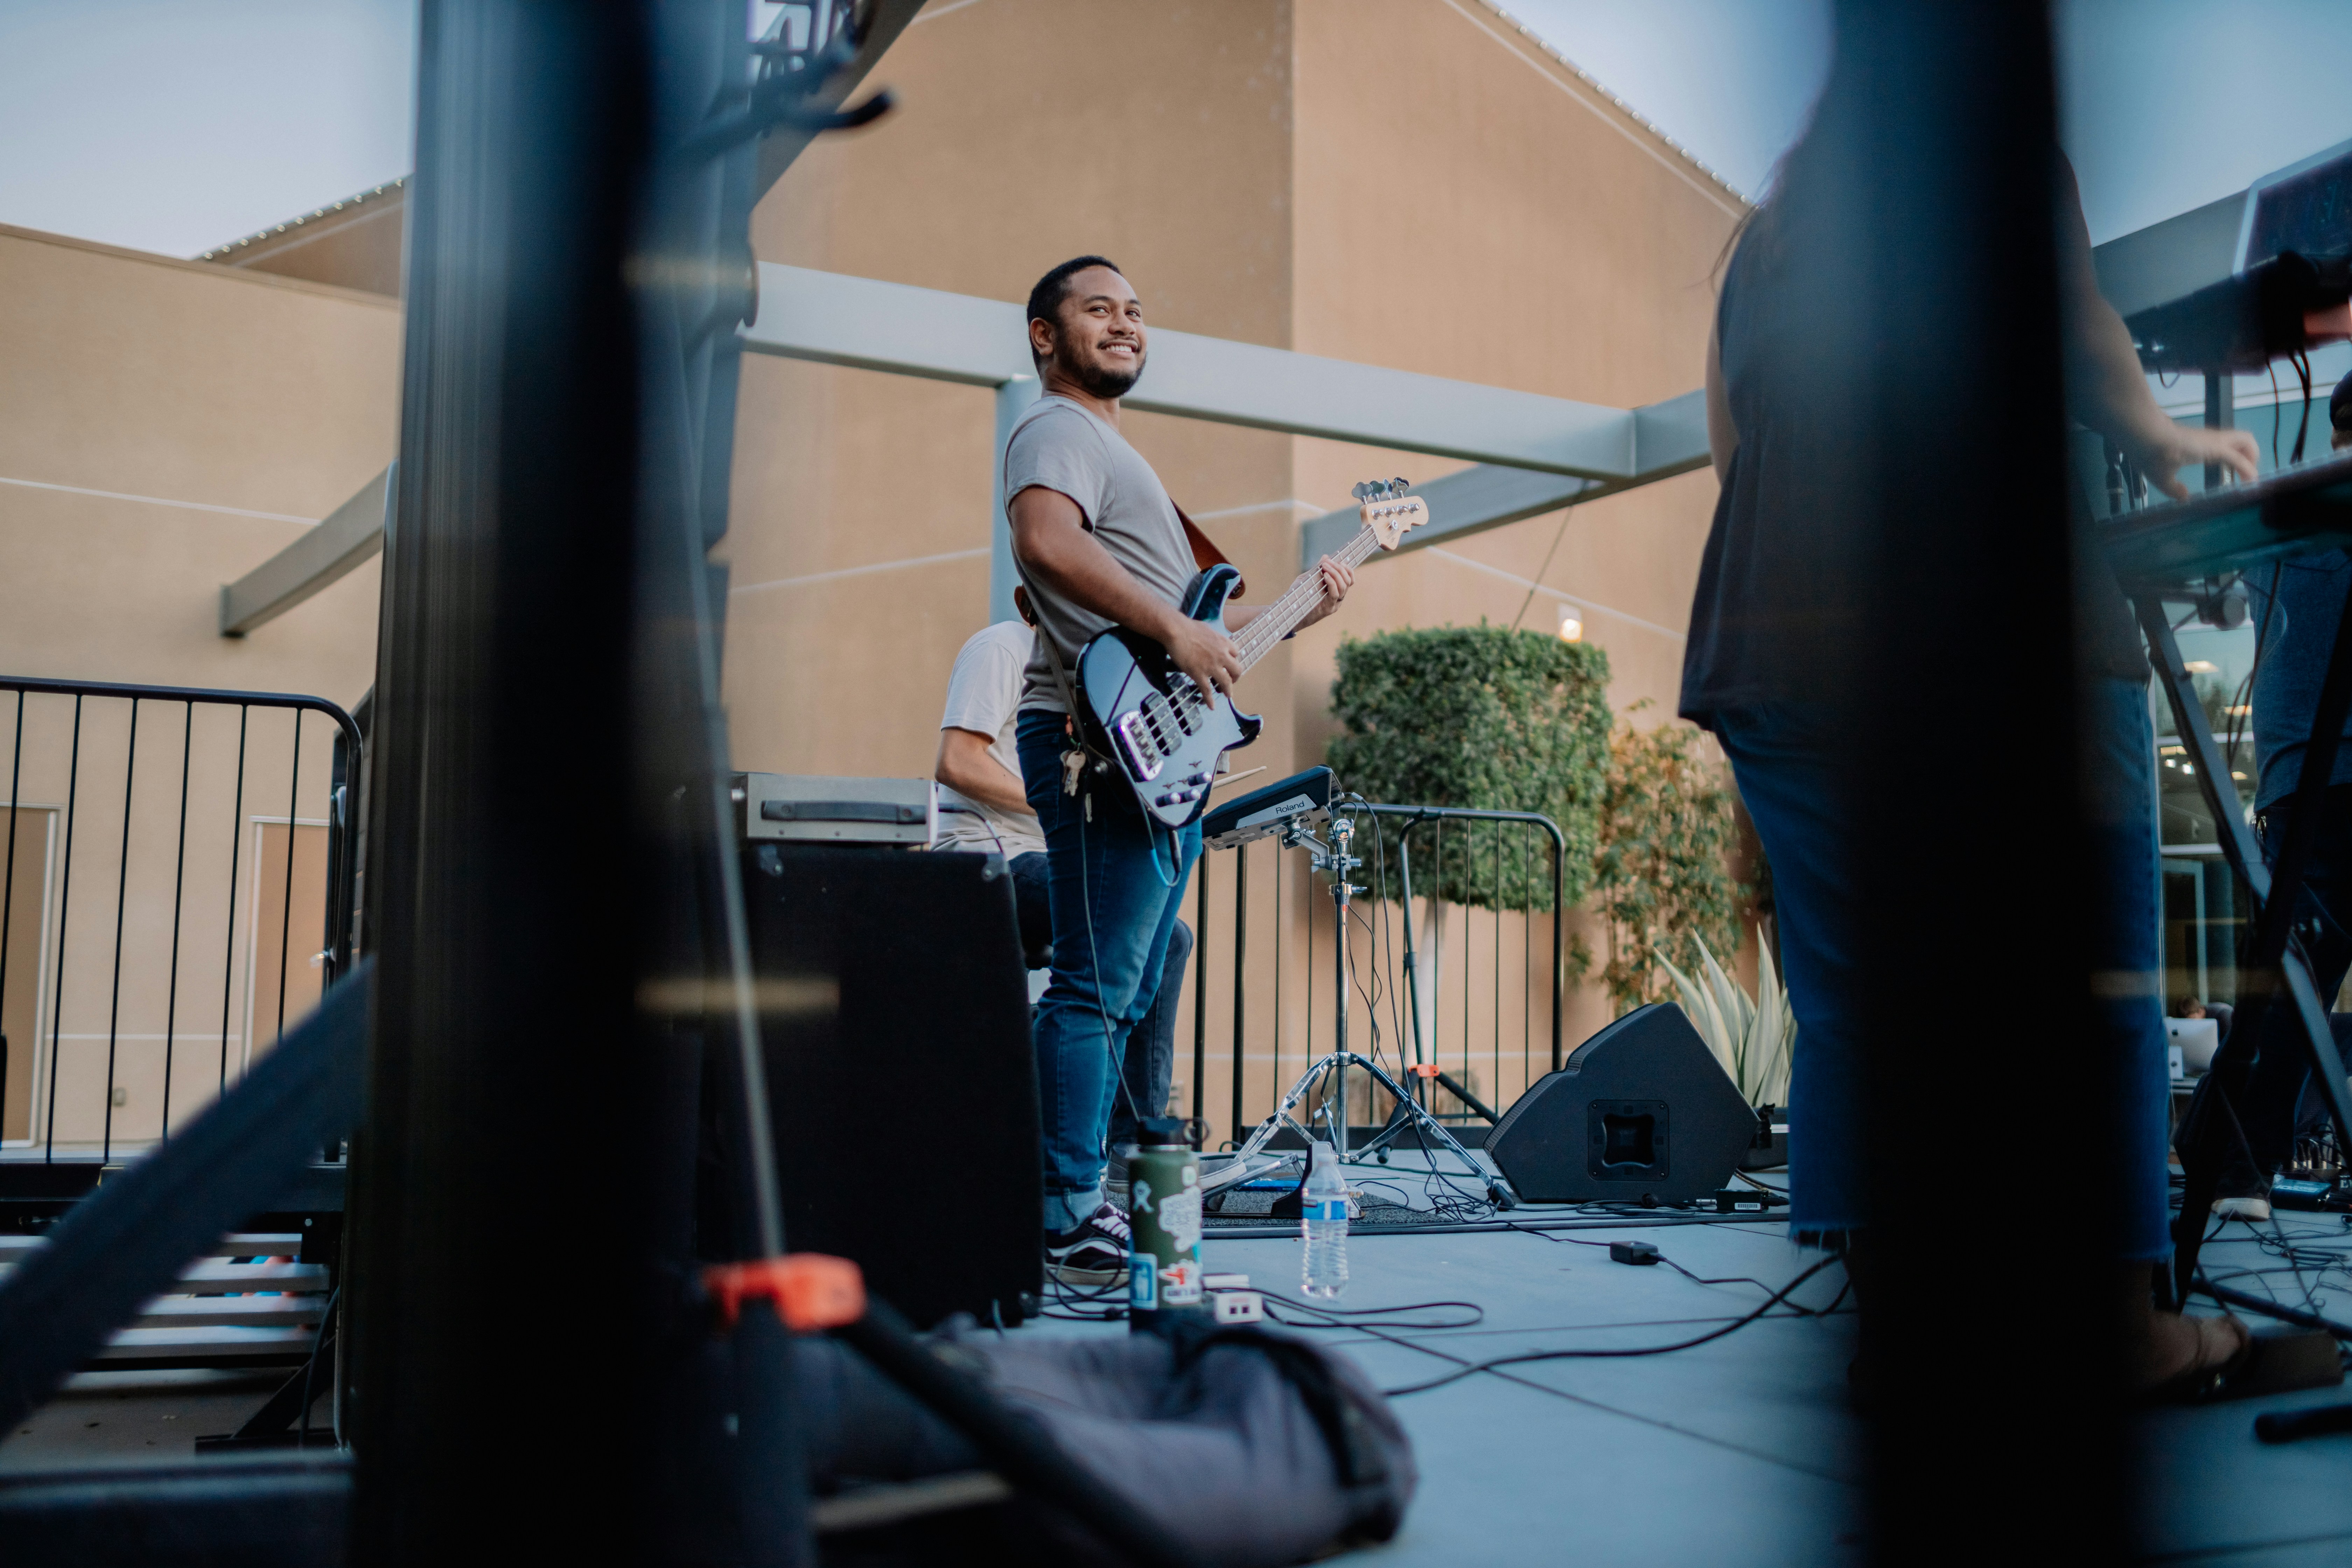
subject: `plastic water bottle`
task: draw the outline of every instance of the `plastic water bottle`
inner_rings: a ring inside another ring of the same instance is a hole
[[[1304,1248],[1303,1288],[1308,1298],[1332,1299],[1341,1294],[1349,1279],[1346,1247],[1349,1226],[1348,1194],[1335,1150],[1326,1142],[1318,1140],[1309,1147],[1309,1168],[1302,1197]]]

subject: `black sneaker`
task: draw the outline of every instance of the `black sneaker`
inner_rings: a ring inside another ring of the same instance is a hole
[[[1125,1280],[1132,1236],[1127,1213],[1106,1201],[1087,1219],[1067,1231],[1046,1234],[1045,1247],[1046,1272],[1061,1283],[1098,1288]]]

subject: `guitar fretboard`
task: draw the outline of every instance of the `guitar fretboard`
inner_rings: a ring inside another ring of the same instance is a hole
[[[1244,672],[1292,632],[1320,603],[1323,596],[1318,569],[1300,574],[1278,599],[1248,624],[1234,638]],[[1362,563],[1380,545],[1380,540],[1369,525],[1364,527],[1333,557],[1351,568]]]

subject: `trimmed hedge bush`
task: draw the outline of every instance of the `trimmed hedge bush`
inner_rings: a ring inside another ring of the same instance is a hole
[[[1478,626],[1402,629],[1344,642],[1339,652],[1332,710],[1344,729],[1328,751],[1340,785],[1376,802],[1533,812],[1552,817],[1566,837],[1565,896],[1573,907],[1592,886],[1610,759],[1607,655],[1595,645],[1480,623]],[[1441,867],[1434,828],[1415,831],[1415,892],[1489,909],[1549,910],[1551,891],[1547,855],[1518,852],[1519,829],[1495,830],[1445,831]],[[1381,818],[1380,841],[1360,847],[1372,871],[1385,860],[1392,897],[1397,867],[1396,822]]]

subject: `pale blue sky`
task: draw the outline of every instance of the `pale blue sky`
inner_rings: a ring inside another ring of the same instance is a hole
[[[0,221],[177,255],[194,254],[409,172],[415,0],[0,0]],[[2067,132],[2095,239],[2105,239],[2240,189],[2257,175],[2352,135],[2352,0],[2060,0],[2060,49]],[[1507,9],[1742,191],[1755,195],[1802,120],[1826,63],[1829,0],[1507,0]]]

